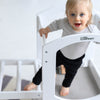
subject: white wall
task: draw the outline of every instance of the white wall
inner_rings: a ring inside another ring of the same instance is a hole
[[[20,0],[0,0],[0,59],[17,59],[32,58],[36,57],[36,24],[36,17],[35,17],[37,13],[38,12],[44,9],[54,5],[58,6],[58,2],[59,3],[62,5],[64,5],[63,4],[62,0],[56,0],[55,1],[53,0]],[[57,3],[55,3],[56,1]],[[63,0],[64,1],[66,0]]]
[[[93,7],[99,11],[100,11],[100,0],[92,0],[93,6]]]
[[[33,57],[34,53],[33,51],[34,51],[33,47],[35,47],[35,40],[34,36],[35,37],[33,25],[34,25],[34,21],[33,4],[32,0],[0,0],[0,59],[10,58],[14,59],[13,58],[17,59],[20,58],[29,58]]]

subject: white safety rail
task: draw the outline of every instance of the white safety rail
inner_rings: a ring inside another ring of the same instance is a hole
[[[23,98],[28,99],[32,98],[31,99],[33,98],[37,99],[38,98],[42,98],[42,93],[41,86],[40,84],[38,88],[36,89],[38,90],[28,91],[21,91],[21,78],[22,68],[20,68],[24,65],[35,65],[35,72],[37,72],[39,68],[39,65],[38,65],[36,60],[0,60],[0,100],[5,99],[25,99]],[[4,72],[3,74],[4,70],[4,69],[6,65],[16,65],[17,69],[17,79],[16,90],[14,91],[3,91],[1,90],[2,88],[3,82]]]
[[[55,72],[56,58],[56,52],[60,49],[66,46],[70,45],[74,43],[83,42],[89,42],[87,41],[95,42],[99,42],[100,44],[100,33],[96,34],[90,33],[85,33],[81,34],[73,35],[63,37],[63,38],[58,39],[45,45],[44,44],[43,51],[43,100],[67,100],[69,99],[64,99],[56,96],[55,93],[55,76],[56,70]],[[94,70],[95,75],[94,76],[98,81],[98,82],[96,81],[100,88],[100,71]],[[82,99],[85,100],[99,100],[96,98],[99,98],[100,100],[100,93],[99,95],[92,98]],[[91,59],[89,60],[91,64],[92,65],[88,67],[92,67],[93,67],[91,58]],[[90,68],[92,69],[94,68]],[[85,37],[87,38],[84,38]]]

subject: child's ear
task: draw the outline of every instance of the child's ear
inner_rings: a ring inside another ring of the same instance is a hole
[[[88,17],[88,21],[92,18],[92,14],[89,14]]]
[[[68,19],[68,13],[66,11],[66,16]]]
[[[68,13],[66,11],[66,17],[68,17]]]

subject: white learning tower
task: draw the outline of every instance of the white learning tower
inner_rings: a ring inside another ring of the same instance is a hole
[[[98,72],[98,70],[94,63],[93,57],[93,53],[95,49],[94,47],[93,49],[93,42],[100,42],[100,35],[99,33],[95,34],[91,34],[89,33],[66,36],[62,38],[60,37],[61,35],[58,36],[58,35],[60,31],[55,32],[55,34],[57,38],[55,40],[52,36],[52,32],[51,35],[46,41],[45,38],[40,37],[38,30],[42,27],[44,27],[54,20],[58,18],[64,17],[64,15],[61,10],[60,12],[59,10],[58,13],[56,8],[54,9],[48,9],[42,12],[37,14],[37,52],[37,59],[17,60],[4,60],[6,59],[0,60],[1,67],[0,65],[0,100],[5,99],[25,99],[27,100],[29,98],[34,100],[37,99],[41,98],[43,100],[72,100],[69,98],[61,98],[60,96],[58,97],[55,93],[55,74],[56,52],[60,49],[71,44],[81,42],[86,42],[90,41],[91,42],[86,54],[86,57],[82,65],[83,68],[89,67],[89,69],[91,72],[100,91],[100,69]],[[34,63],[36,71],[36,73],[42,64],[43,67],[43,84],[38,86],[37,90],[31,91],[21,91],[21,66],[24,65],[33,65]],[[1,90],[3,82],[4,69],[2,68],[6,65],[17,65],[17,82],[16,91],[3,91]],[[94,23],[99,29],[100,23],[99,25],[100,19],[100,14],[94,11],[93,18]],[[83,100],[100,100],[100,94],[97,95],[89,98],[83,98]],[[51,38],[53,39],[51,42]],[[54,49],[51,49],[52,48]],[[42,87],[44,88],[41,88]]]

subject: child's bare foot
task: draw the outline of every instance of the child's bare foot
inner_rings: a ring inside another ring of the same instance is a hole
[[[24,87],[25,92],[26,91],[28,91],[36,88],[38,86],[33,83],[31,83],[27,85]]]
[[[61,74],[66,74],[65,68],[64,65],[59,66],[61,67]]]
[[[61,96],[65,96],[69,94],[69,87],[64,87],[62,86],[60,93]]]
[[[55,74],[55,79],[57,76],[57,74]]]

